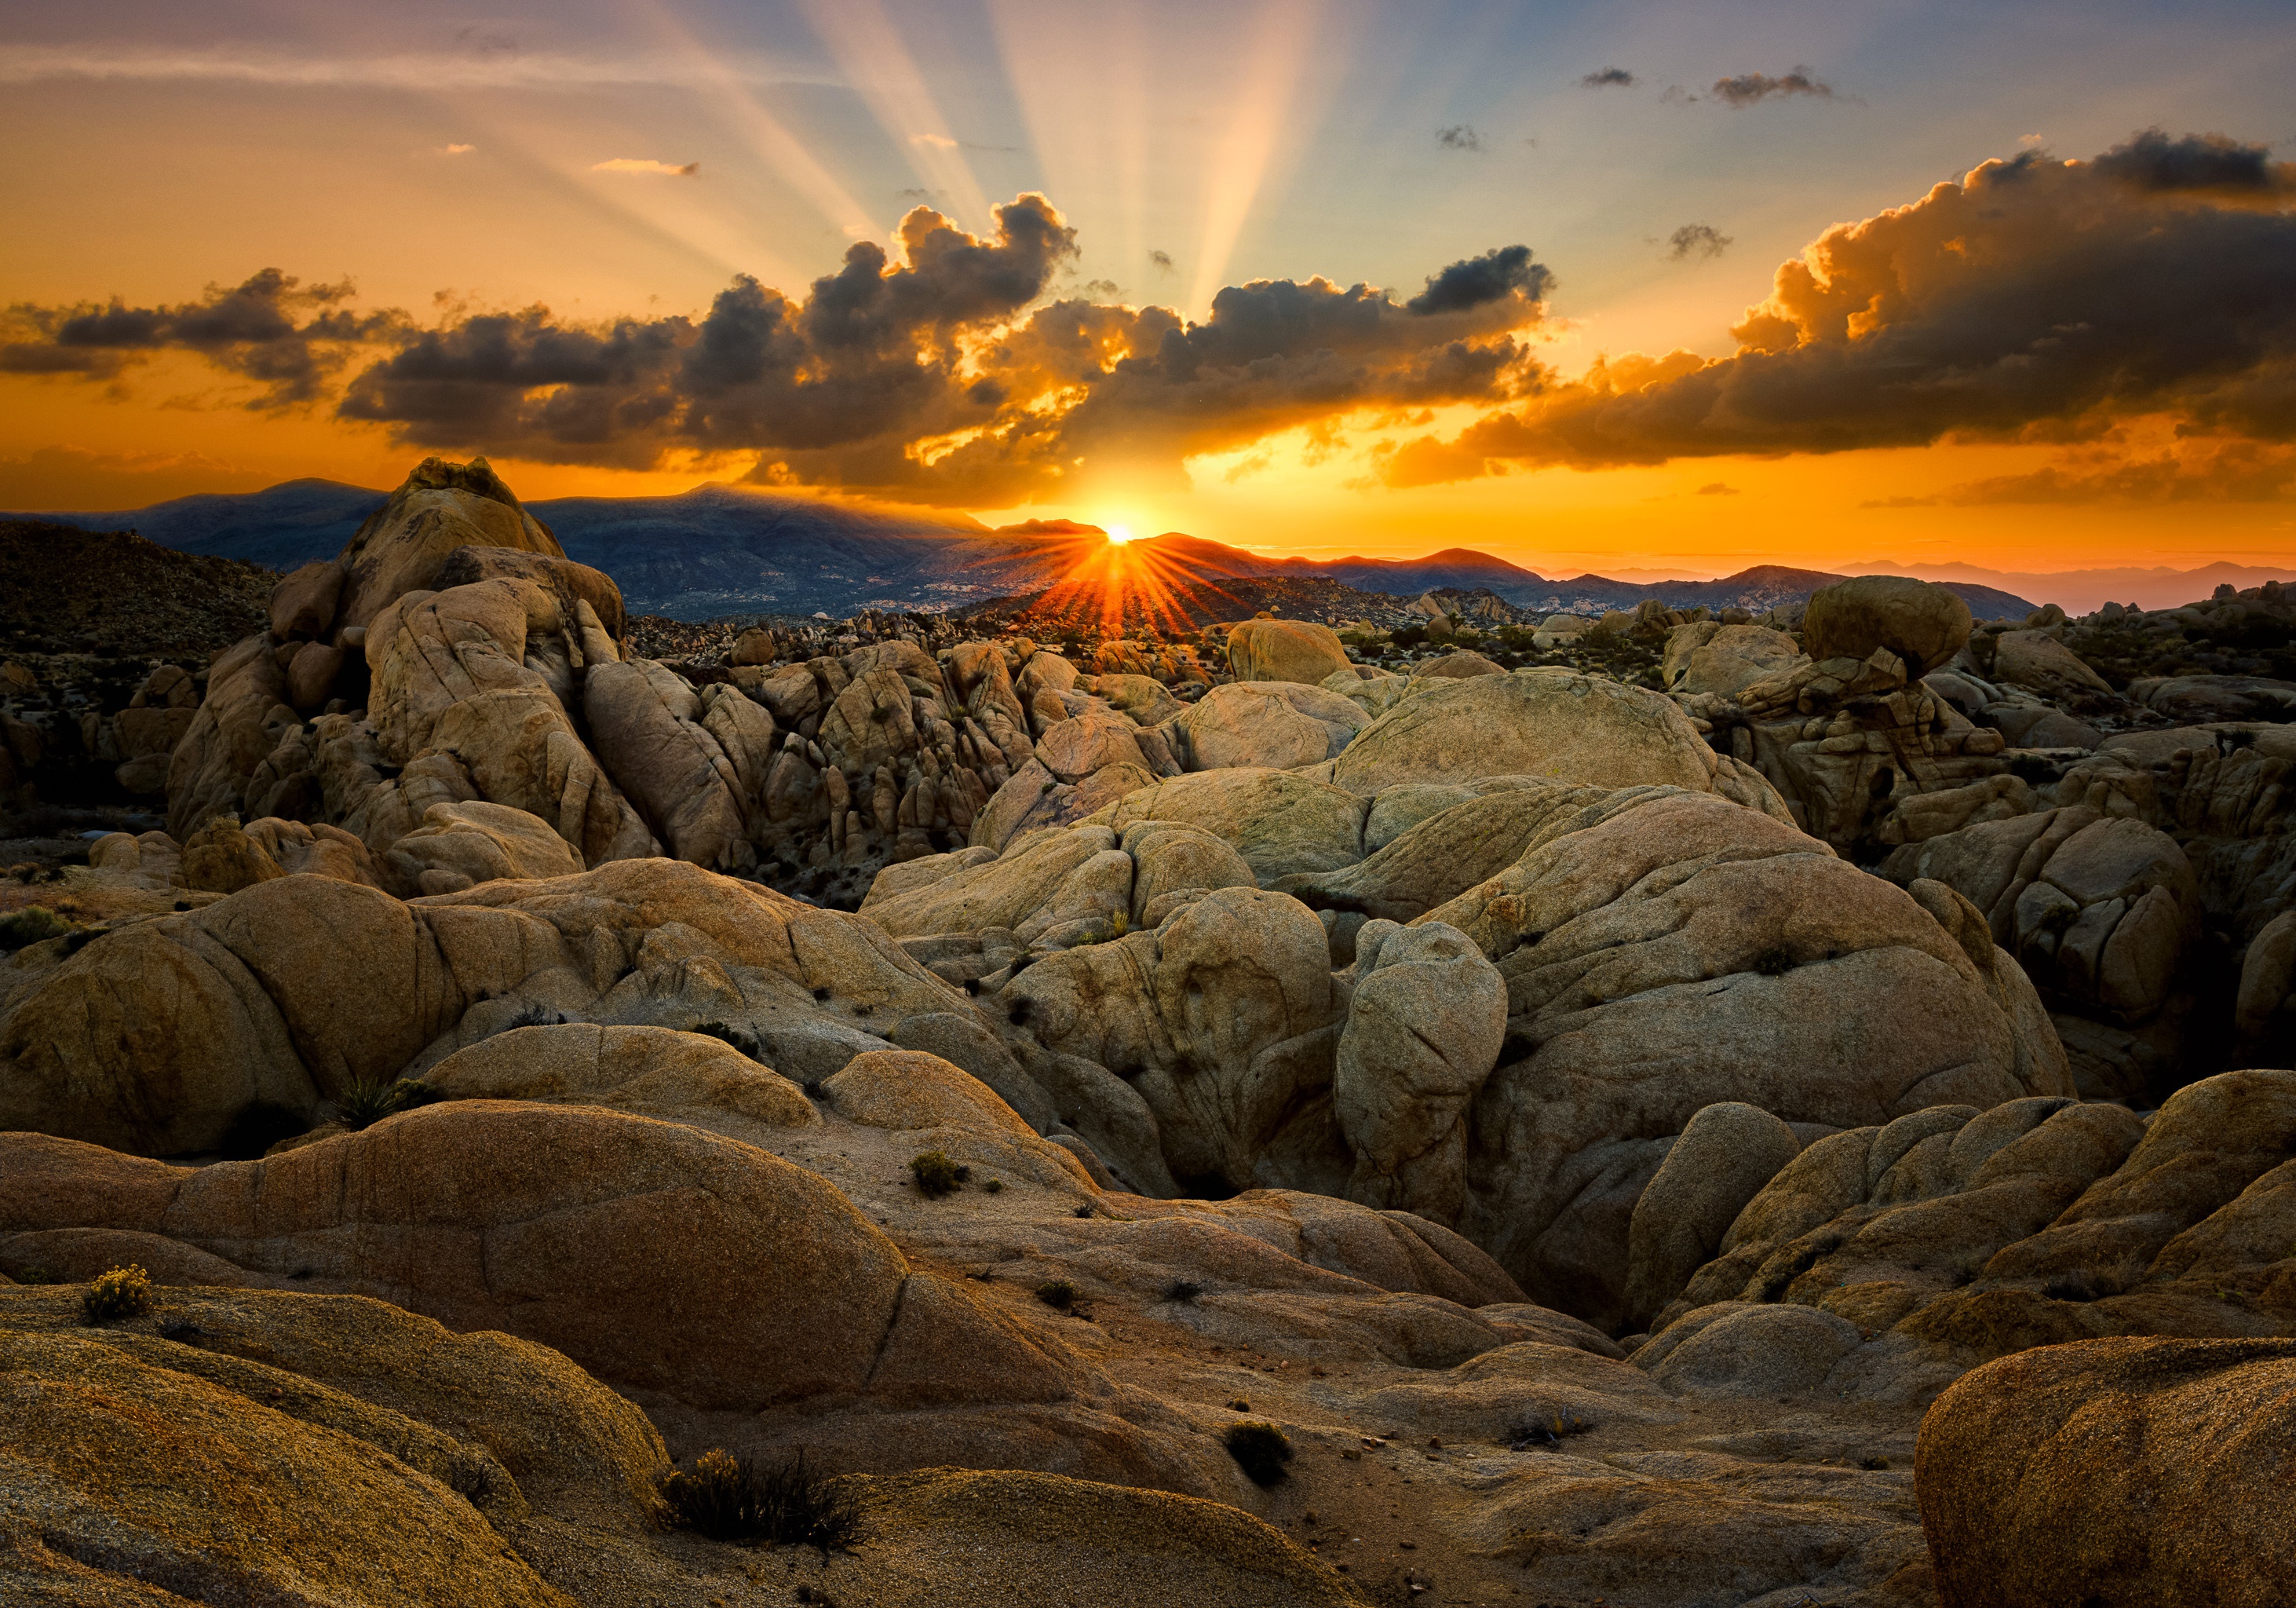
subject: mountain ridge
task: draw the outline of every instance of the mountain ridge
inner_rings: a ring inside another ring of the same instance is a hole
[[[634,611],[690,619],[747,613],[847,616],[862,608],[962,608],[1048,589],[1103,548],[1100,529],[1064,519],[1035,519],[993,530],[967,515],[931,509],[845,503],[711,482],[668,497],[548,497],[526,504],[574,557],[612,575]],[[1408,560],[1354,555],[1331,560],[1264,554],[1186,533],[1168,532],[1129,545],[1142,557],[1204,580],[1259,577],[1331,580],[1358,592],[1413,598],[1431,590],[1486,588],[1518,607],[1573,611],[1628,607],[1652,596],[1677,607],[1774,607],[1841,578],[1842,572],[1760,564],[1730,577],[1637,582],[1588,573],[1561,579],[1473,548],[1449,546]],[[31,515],[89,530],[133,529],[156,544],[188,553],[241,559],[283,570],[334,554],[387,496],[386,492],[311,476],[245,494],[201,493],[130,510]],[[1937,578],[1964,595],[1980,619],[2030,612],[2028,595],[1972,575]]]

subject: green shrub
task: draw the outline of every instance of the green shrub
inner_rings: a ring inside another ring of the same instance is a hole
[[[1226,1448],[1246,1476],[1261,1488],[1273,1487],[1288,1476],[1285,1465],[1294,1456],[1287,1436],[1274,1424],[1263,1422],[1248,1422],[1230,1425],[1222,1438]]]
[[[148,1274],[139,1264],[111,1268],[93,1280],[83,1298],[83,1313],[89,1325],[102,1325],[143,1314],[150,1309],[152,1286]]]
[[[715,1448],[701,1455],[689,1473],[672,1472],[661,1482],[660,1492],[673,1523],[714,1539],[734,1542],[815,1546],[825,1554],[832,1549],[849,1550],[863,1538],[862,1514],[857,1499],[844,1488],[807,1468],[803,1454],[767,1470]]]
[[[1034,1293],[1042,1303],[1059,1310],[1067,1311],[1074,1307],[1079,1293],[1074,1284],[1067,1279],[1056,1279],[1037,1284]]]
[[[10,952],[72,931],[71,923],[45,907],[34,905],[0,917],[0,952]]]
[[[400,1094],[394,1083],[375,1079],[357,1082],[332,1101],[338,1120],[346,1128],[357,1132],[399,1111]]]
[[[990,1177],[982,1186],[987,1193],[993,1194],[1001,1193],[1006,1187],[1001,1178]]]
[[[969,1176],[969,1169],[959,1165],[941,1151],[934,1150],[920,1153],[910,1160],[909,1167],[920,1192],[929,1198],[940,1198],[955,1191]]]

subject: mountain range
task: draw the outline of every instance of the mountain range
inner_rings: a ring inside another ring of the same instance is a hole
[[[992,529],[966,515],[931,509],[851,504],[713,484],[668,497],[542,499],[527,505],[575,558],[605,570],[621,587],[633,611],[689,619],[763,613],[844,617],[863,607],[966,609],[995,598],[1023,596],[1049,588],[1106,547],[1099,529],[1056,519]],[[1652,596],[1674,606],[1771,608],[1841,578],[1837,572],[1764,565],[1714,579],[1623,580],[1594,574],[1556,579],[1479,551],[1453,546],[1414,559],[1273,557],[1177,532],[1132,544],[1160,575],[1205,579],[1262,577],[1328,579],[1361,592],[1410,597],[1432,590],[1487,588],[1517,607],[1575,611],[1627,608]],[[38,515],[91,530],[133,529],[155,543],[186,552],[242,559],[283,570],[337,553],[387,493],[321,479],[300,479],[248,494],[201,494],[133,510]],[[2220,580],[2242,587],[2296,573],[2216,565],[2193,571],[2116,570],[2016,575],[1964,566],[1903,566],[1884,562],[1856,565],[1849,573],[1910,573],[1938,580],[1964,595],[1979,619],[2022,617],[2039,597],[2082,613],[2109,597],[2156,607],[2206,596]]]

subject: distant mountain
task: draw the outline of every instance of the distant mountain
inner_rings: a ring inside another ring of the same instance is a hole
[[[96,531],[130,530],[154,543],[178,551],[244,560],[283,570],[337,554],[363,521],[387,500],[387,493],[323,479],[310,478],[291,480],[250,494],[197,494],[126,512],[58,513],[23,516]]]
[[[1858,567],[1852,573],[1890,572],[1911,575],[1964,590],[1964,582],[2008,589],[2060,606],[2071,614],[2087,614],[2108,602],[2136,603],[2147,610],[2171,608],[2209,598],[2219,584],[2243,590],[2274,580],[2296,581],[2296,568],[2246,566],[2218,562],[2184,570],[2164,566],[2087,569],[2050,573],[2006,572],[1965,564],[1899,566],[1884,559]]]
[[[968,516],[930,509],[843,503],[726,485],[706,485],[672,497],[542,499],[527,504],[574,557],[614,577],[633,611],[689,619],[762,613],[846,617],[865,607],[965,609],[995,599],[1029,596],[1086,578],[1104,590],[1111,575],[1152,576],[1160,587],[1199,588],[1212,610],[1241,604],[1247,590],[1221,585],[1254,577],[1319,583],[1409,600],[1431,590],[1485,588],[1521,610],[1598,613],[1657,597],[1670,606],[1772,608],[1842,578],[1831,572],[1763,565],[1714,580],[1628,581],[1591,574],[1559,580],[1473,549],[1449,548],[1412,560],[1349,557],[1328,561],[1262,554],[1175,531],[1129,545],[1122,567],[1103,562],[1111,550],[1099,528],[1055,518],[990,530]],[[135,530],[152,542],[184,552],[242,559],[282,570],[334,555],[386,497],[384,491],[306,478],[250,494],[193,496],[135,510],[41,516],[87,530]],[[1988,581],[2027,579],[1973,571],[1938,577],[1966,597],[1978,618],[2023,617],[2034,605]]]

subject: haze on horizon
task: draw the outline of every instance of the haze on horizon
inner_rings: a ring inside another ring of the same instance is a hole
[[[2005,570],[2296,559],[2296,169],[2287,162],[2296,17],[2275,4],[1452,5],[1264,0],[1233,5],[860,0],[393,9],[98,0],[66,10],[8,0],[0,14],[13,158],[0,173],[12,238],[0,281],[0,508],[115,508],[310,475],[388,487],[422,453],[487,454],[522,496],[659,495],[713,480],[937,505],[996,522],[1057,516],[1319,557],[1475,547],[1547,573],[1967,562]]]

